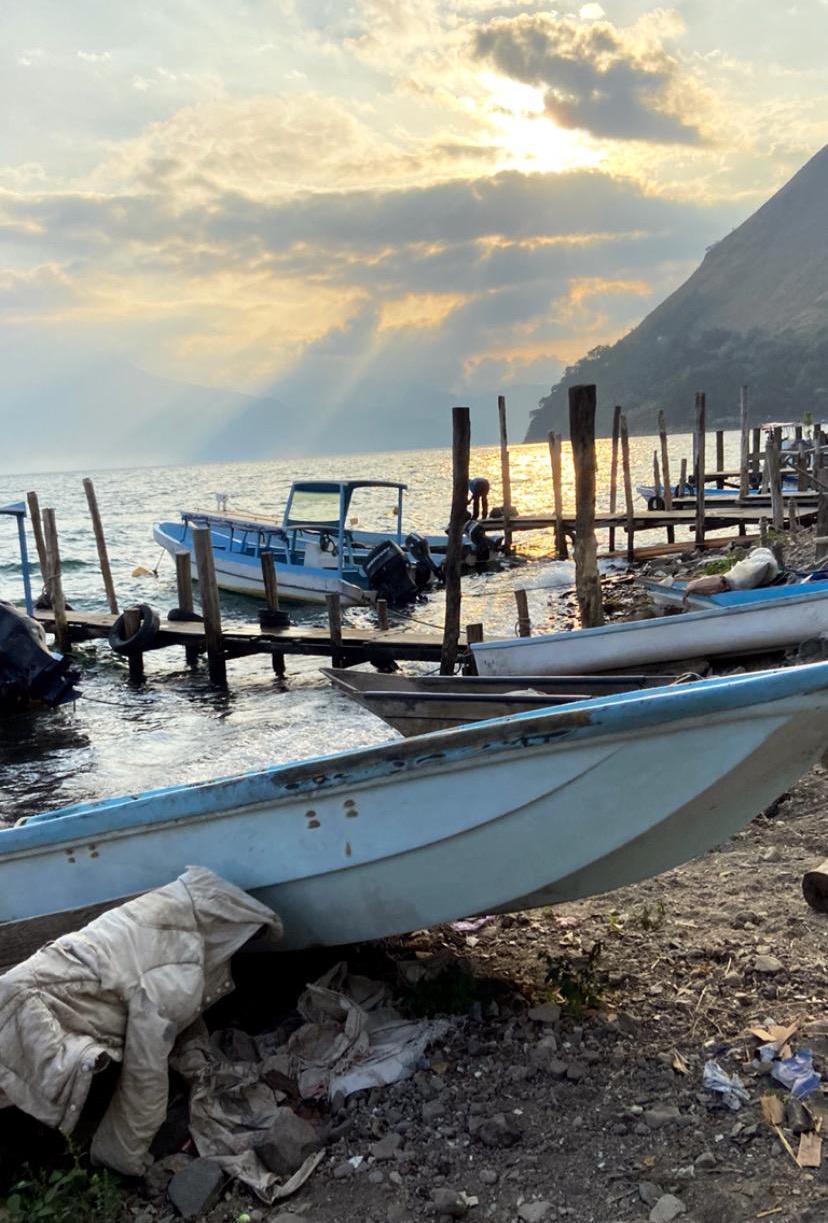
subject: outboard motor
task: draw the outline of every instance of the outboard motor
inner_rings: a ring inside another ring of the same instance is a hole
[[[491,542],[480,522],[473,521],[468,525],[466,533],[474,556],[478,563],[485,563],[489,561],[491,554]]]
[[[418,593],[418,588],[410,573],[410,568],[406,554],[398,544],[391,540],[385,540],[371,550],[363,563],[363,569],[372,589],[391,605],[400,605],[411,602],[415,599]]]
[[[414,563],[414,579],[417,585],[418,589],[422,590],[430,584],[432,578],[439,582],[443,580],[443,572],[433,559],[428,541],[425,537],[417,533],[410,533],[405,540],[405,546]]]
[[[79,694],[73,687],[80,674],[71,667],[70,659],[57,657],[47,649],[45,635],[40,625],[9,603],[0,602],[0,709],[21,708],[34,701],[53,707],[67,701],[76,699]]]

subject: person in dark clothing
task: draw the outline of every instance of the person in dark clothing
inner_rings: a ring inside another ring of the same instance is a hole
[[[472,503],[472,518],[476,520],[483,518],[488,518],[488,496],[490,489],[489,481],[484,478],[478,477],[469,480],[469,494],[468,503]]]

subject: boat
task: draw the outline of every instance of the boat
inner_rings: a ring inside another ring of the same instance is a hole
[[[385,674],[353,669],[321,668],[322,672],[338,690],[407,737],[487,719],[571,703],[589,696],[607,695],[677,682],[675,676],[640,675],[634,676],[570,676],[560,677],[540,676],[489,678],[478,676],[406,675],[398,672]]]
[[[744,590],[733,590],[707,595],[687,591],[687,582],[666,583],[652,579],[642,579],[640,584],[656,607],[699,610],[711,607],[731,607],[763,605],[772,606],[778,599],[801,598],[811,598],[816,594],[828,595],[828,577],[811,577],[798,581],[776,584]]]
[[[485,676],[555,674],[584,674],[660,664],[682,659],[778,652],[828,631],[828,592],[820,588],[808,594],[786,587],[778,587],[779,594],[770,599],[755,596],[760,592],[742,592],[755,597],[724,605],[715,604],[680,615],[606,624],[601,626],[534,636],[475,643],[471,646],[478,673]]]
[[[206,526],[210,529],[218,587],[229,591],[265,597],[260,555],[265,551],[273,553],[280,599],[295,602],[324,603],[327,594],[338,593],[344,606],[371,604],[380,596],[394,606],[413,601],[422,590],[441,580],[440,561],[444,559],[448,536],[403,533],[403,499],[407,486],[396,481],[376,480],[323,481],[307,480],[292,483],[281,521],[265,515],[227,513],[226,494],[217,494],[218,512],[184,511],[179,520],[154,523],[153,539],[171,555],[185,551],[194,555],[192,526]],[[355,498],[370,489],[394,496],[386,529],[368,530],[361,527]],[[485,563],[501,544],[498,539],[488,536],[476,522],[466,526],[463,554],[465,567]]]
[[[30,943],[89,919],[91,913],[174,879],[189,863],[206,866],[275,909],[283,919],[286,948],[333,945],[400,934],[477,913],[510,912],[597,894],[658,874],[726,840],[790,786],[823,753],[828,735],[828,662],[608,696],[290,764],[205,783],[179,786],[60,809],[0,832],[0,946],[7,961]]]
[[[798,472],[782,472],[782,492],[786,500],[793,500],[798,507],[808,508],[816,505],[817,494],[815,490],[799,490]],[[704,491],[704,501],[713,505],[745,505],[746,499],[741,496],[739,486],[723,482],[722,487],[706,483]],[[691,479],[683,485],[677,484],[671,487],[673,508],[684,508],[695,505],[697,500],[696,485]],[[665,510],[664,487],[639,483],[636,487],[637,494],[646,501],[648,509],[652,511]],[[762,491],[760,474],[751,473],[751,484],[748,489],[747,500],[752,504],[771,505],[771,491]]]

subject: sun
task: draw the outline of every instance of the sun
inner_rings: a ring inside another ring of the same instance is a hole
[[[478,76],[483,92],[482,107],[503,156],[503,168],[519,169],[526,172],[559,172],[594,167],[604,159],[604,153],[583,132],[558,127],[545,113],[543,90],[487,71]]]

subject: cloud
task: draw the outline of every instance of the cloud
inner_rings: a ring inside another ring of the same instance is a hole
[[[645,26],[623,29],[601,20],[579,21],[569,17],[524,14],[514,18],[496,19],[475,31],[474,52],[478,58],[492,62],[501,73],[526,84],[545,88],[545,111],[559,126],[613,139],[675,143],[699,143],[702,136],[695,122],[678,112],[679,64],[666,50],[653,29]]]

